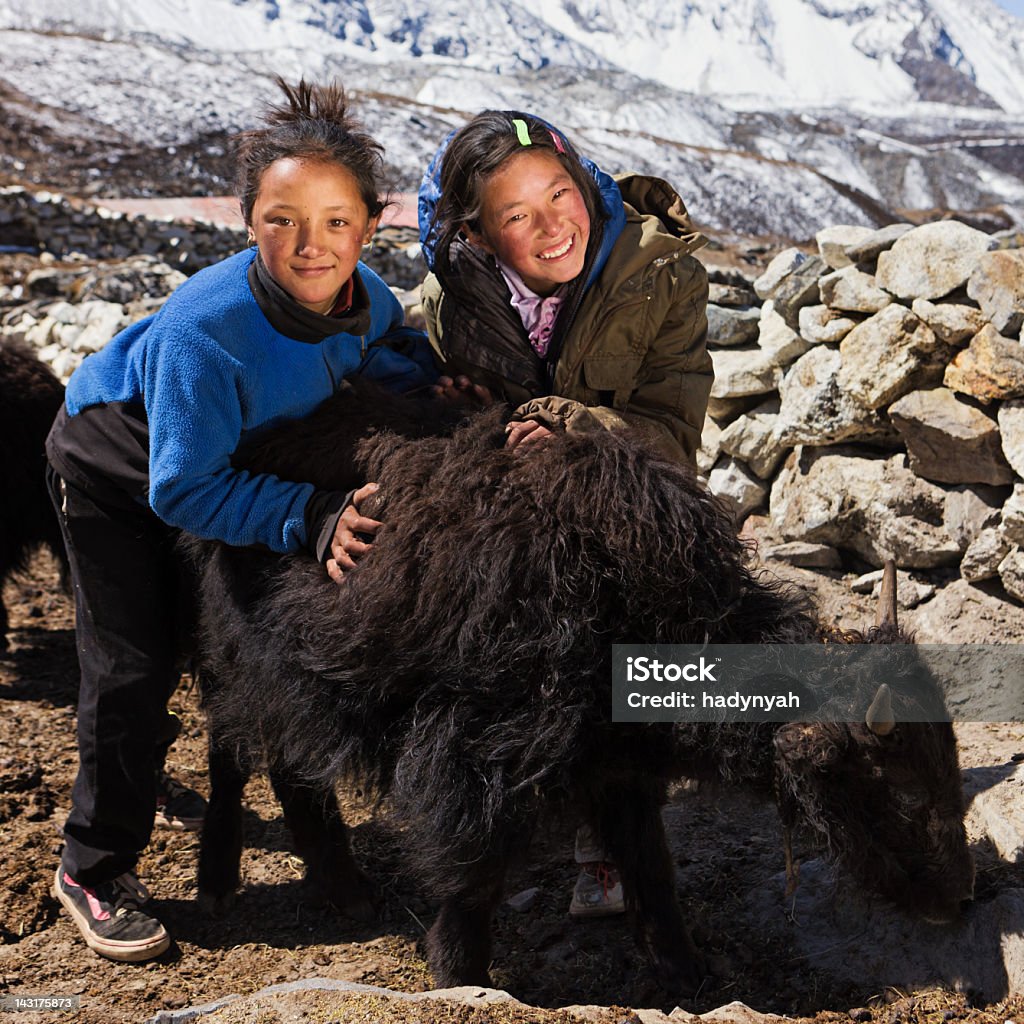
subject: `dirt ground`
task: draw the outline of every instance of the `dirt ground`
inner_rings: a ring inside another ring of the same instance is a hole
[[[264,779],[255,779],[246,791],[244,889],[229,916],[207,920],[194,905],[197,835],[156,831],[139,869],[155,895],[155,909],[177,942],[159,960],[142,965],[108,963],[89,952],[50,892],[76,760],[74,733],[76,674],[72,610],[47,556],[40,555],[28,574],[7,584],[4,595],[11,614],[10,648],[0,658],[0,994],[80,996],[80,1022],[143,1022],[161,1010],[203,1004],[232,993],[250,993],[272,984],[306,978],[341,979],[416,993],[432,987],[421,940],[437,906],[403,871],[398,842],[384,815],[373,816],[354,793],[341,794],[358,858],[379,888],[380,922],[358,926],[304,897],[301,864],[293,854],[280,812]],[[760,1011],[831,1021],[935,1022],[967,1021],[991,1024],[1024,1020],[1024,1002],[972,1007],[971,993],[872,991],[869,987],[837,988],[783,942],[743,927],[744,897],[750,886],[778,886],[784,858],[774,809],[751,796],[705,788],[695,793],[681,789],[665,812],[682,896],[715,975],[684,1009],[698,1014],[738,999]],[[510,880],[509,895],[536,888],[536,898],[524,912],[503,904],[495,919],[493,982],[523,1002],[551,1010],[573,1004],[672,1009],[676,1002],[656,985],[621,919],[576,923],[565,914],[576,870],[572,860],[572,829],[567,825],[539,837],[529,860]],[[557,1021],[565,1016],[541,1009],[524,1016],[461,1008],[403,1017],[407,1010],[355,999],[351,1013],[312,998],[299,1017],[313,1021]],[[196,693],[185,678],[172,704],[186,723],[169,765],[179,779],[205,792],[205,733]],[[875,613],[872,600],[852,595],[839,573],[824,575],[786,568],[778,570],[817,591],[824,618],[849,626],[866,625]],[[965,765],[1001,764],[1024,748],[1021,726],[972,726],[961,736]],[[979,893],[1022,883],[1011,868],[979,852]],[[606,1017],[611,1022],[635,1021],[633,1014],[617,1008]],[[809,836],[798,837],[797,854],[814,855]],[[263,1024],[281,1019],[261,1014]]]

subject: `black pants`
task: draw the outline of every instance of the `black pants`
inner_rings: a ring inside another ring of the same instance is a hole
[[[167,702],[177,683],[177,571],[173,552],[175,532],[143,505],[134,508],[105,503],[66,483],[50,468],[46,479],[59,517],[68,554],[76,606],[76,637],[80,671],[78,714],[79,769],[72,792],[72,808],[65,826],[64,867],[79,884],[94,886],[133,868],[150,838],[155,812],[156,774],[175,732],[175,720],[167,715]]]

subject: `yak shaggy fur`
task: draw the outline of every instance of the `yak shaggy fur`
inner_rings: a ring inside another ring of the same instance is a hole
[[[729,517],[687,468],[663,460],[629,433],[559,434],[538,448],[504,449],[506,410],[488,410],[457,426],[425,405],[359,387],[346,389],[309,418],[273,431],[236,460],[240,466],[341,491],[375,479],[381,490],[361,511],[384,522],[371,550],[339,588],[308,557],[281,557],[194,540],[188,542],[199,579],[201,676],[211,724],[211,798],[200,858],[200,893],[204,902],[219,909],[238,885],[241,792],[252,756],[264,756],[309,877],[343,910],[362,917],[369,909],[361,874],[352,860],[332,787],[339,782],[374,788],[406,830],[409,865],[443,904],[427,939],[429,961],[438,985],[487,984],[489,925],[511,859],[522,856],[542,812],[570,808],[591,826],[619,867],[635,935],[664,987],[677,993],[696,990],[705,970],[674,897],[673,867],[660,818],[668,784],[702,742],[662,723],[618,725],[610,722],[612,643],[810,642],[820,633],[806,600],[788,588],[756,576]],[[772,750],[773,737],[748,730],[745,741]]]
[[[64,388],[52,371],[25,345],[9,340],[0,341],[0,435],[3,439],[0,472],[4,485],[0,492],[0,587],[10,574],[24,569],[33,550],[40,545],[47,545],[64,566],[66,559],[59,524],[46,487],[45,478],[46,463],[45,440],[64,398]],[[0,597],[0,649],[6,649],[7,613]]]

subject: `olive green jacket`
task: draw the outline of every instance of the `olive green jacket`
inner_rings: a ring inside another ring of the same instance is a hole
[[[529,342],[499,271],[489,258],[474,254],[462,256],[478,262],[473,276],[474,302],[445,309],[446,295],[435,275],[428,275],[421,291],[430,341],[446,374],[464,374],[516,406],[514,419],[530,419],[574,431],[631,426],[645,430],[660,450],[671,458],[694,464],[714,372],[706,348],[708,283],[704,267],[690,254],[707,241],[695,231],[680,198],[663,180],[638,175],[617,176],[625,205],[626,223],[598,277],[584,294],[563,343],[551,383]]]

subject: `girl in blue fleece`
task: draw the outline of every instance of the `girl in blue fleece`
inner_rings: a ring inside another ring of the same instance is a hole
[[[339,579],[340,523],[359,524],[355,505],[363,496],[318,491],[310,484],[233,470],[229,458],[250,433],[309,412],[334,391],[346,374],[362,373],[399,392],[434,383],[436,373],[424,335],[403,326],[403,309],[382,280],[358,260],[362,247],[370,243],[384,206],[380,200],[381,148],[348,113],[341,87],[289,86],[279,80],[286,102],[268,111],[263,127],[239,135],[236,185],[252,247],[198,273],[179,288],[158,313],[124,330],[74,374],[48,441],[51,492],[61,518],[74,584],[81,678],[78,714],[79,766],[54,890],[92,949],[115,960],[141,961],[160,955],[171,941],[163,925],[143,909],[148,894],[133,871],[153,827],[168,737],[166,702],[176,683],[176,573],[172,549],[178,529],[235,545],[260,545],[279,553],[308,551]],[[194,816],[171,824],[199,827],[202,802]]]

